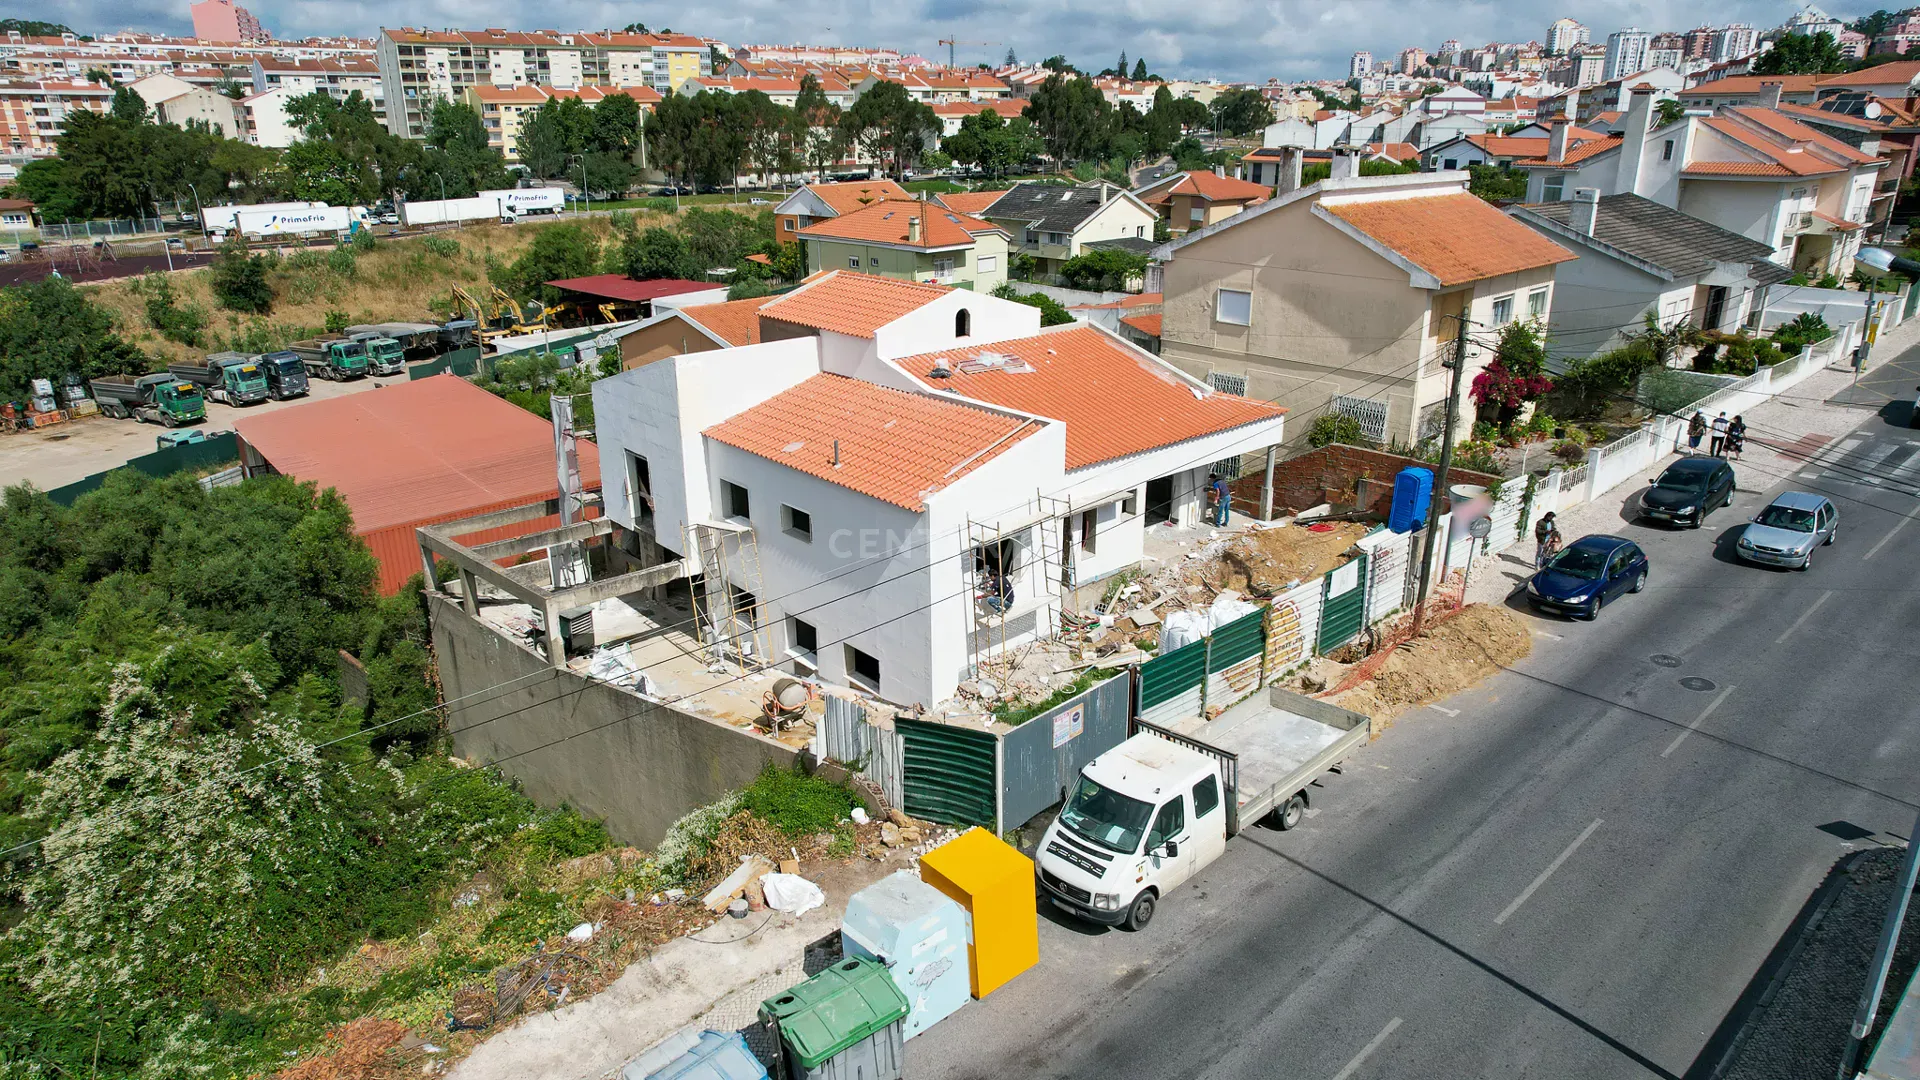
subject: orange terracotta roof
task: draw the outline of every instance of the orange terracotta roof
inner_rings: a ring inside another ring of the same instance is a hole
[[[1848,221],[1844,219],[1821,211],[1816,210],[1811,212],[1813,216],[1822,220],[1840,231],[1850,232],[1864,228],[1865,223]]]
[[[1119,320],[1124,324],[1134,328],[1152,337],[1157,338],[1161,336],[1163,317],[1161,313],[1154,313],[1142,315],[1124,316]]]
[[[761,341],[759,315],[760,308],[768,302],[765,296],[705,305],[692,305],[679,309],[681,315],[692,320],[732,346],[756,344]]]
[[[1356,202],[1319,203],[1324,209],[1450,286],[1573,260],[1578,256],[1470,194],[1464,193]]]
[[[708,437],[816,477],[911,510],[923,510],[926,497],[996,457],[1028,435],[1040,430],[1042,425],[959,402],[884,387],[856,379],[823,372],[705,431]],[[837,440],[839,464],[833,464]]]
[[[1776,163],[1753,161],[1697,161],[1683,168],[1683,176],[1789,176],[1798,175]]]
[[[1020,100],[994,99],[990,100],[931,103],[931,107],[937,116],[968,116],[989,111],[997,113],[1006,120],[1023,115],[1027,102]]]
[[[1366,151],[1370,154],[1382,154],[1395,160],[1404,162],[1417,160],[1420,156],[1418,148],[1413,144],[1406,142],[1373,142],[1366,144]]]
[[[930,303],[950,291],[948,287],[869,275],[838,269],[809,279],[807,284],[769,302],[760,309],[761,316],[856,337],[873,338],[878,329]]]
[[[1701,83],[1678,92],[1679,98],[1755,94],[1761,93],[1765,84],[1781,83],[1783,93],[1808,93],[1825,84],[1828,79],[1815,75],[1737,75]]]
[[[1767,162],[1777,165],[1790,174],[1802,176],[1824,175],[1843,170],[1843,166],[1824,157],[1803,151],[1793,152],[1791,146],[1780,144],[1726,116],[1707,117],[1703,122],[1707,127]],[[1744,110],[1734,110],[1739,113],[1754,112],[1768,113],[1772,110]],[[1810,132],[1796,121],[1786,121]]]
[[[844,214],[888,199],[909,200],[913,196],[890,178],[873,180],[832,183],[816,183],[807,185],[807,189],[817,196],[838,214]]]
[[[1515,158],[1512,164],[1528,166],[1563,166],[1577,163],[1622,145],[1625,139],[1619,136],[1604,136],[1577,143],[1571,141],[1563,157],[1559,159],[1549,159],[1545,156],[1526,158]]]
[[[1729,111],[1788,140],[1814,144],[1835,157],[1857,164],[1871,163],[1879,159],[1777,110],[1755,107],[1738,107]]]
[[[1006,231],[993,223],[918,200],[884,202],[817,222],[800,230],[798,235],[808,238],[845,240],[913,247],[930,250],[972,245],[976,234]],[[910,223],[917,220],[920,224],[917,239],[910,235]]]
[[[1819,76],[1819,84],[1821,88],[1909,83],[1920,76],[1920,61],[1895,61],[1847,73]]]
[[[1168,367],[1091,326],[1073,326],[1030,337],[923,354],[897,361],[906,372],[923,377],[939,362],[953,374],[929,384],[969,398],[1066,422],[1066,468],[1078,469],[1285,415],[1285,409],[1268,403],[1196,387],[1181,379]],[[997,354],[1020,362],[977,363],[982,354]]]
[[[949,209],[965,214],[978,216],[1007,192],[1001,191],[962,192],[942,194],[935,196],[940,203]]]

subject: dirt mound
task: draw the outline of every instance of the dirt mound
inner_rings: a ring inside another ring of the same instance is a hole
[[[400,1048],[408,1035],[408,1027],[397,1022],[371,1017],[363,1017],[341,1026],[327,1035],[327,1049],[321,1054],[298,1063],[276,1074],[276,1080],[394,1080],[419,1073],[411,1064],[416,1056]]]
[[[1304,526],[1272,526],[1250,530],[1230,541],[1213,564],[1218,573],[1207,575],[1216,587],[1267,595],[1285,590],[1297,581],[1313,579],[1349,561],[1349,550],[1373,528],[1365,523],[1329,523],[1328,531],[1318,532]]]
[[[1377,727],[1408,709],[1434,702],[1476,683],[1530,653],[1531,639],[1525,625],[1503,608],[1472,604],[1428,630],[1423,636],[1398,649],[1373,678],[1334,698],[1336,704],[1372,715]]]

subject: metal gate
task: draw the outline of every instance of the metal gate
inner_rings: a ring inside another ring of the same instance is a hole
[[[897,718],[894,722],[903,744],[903,809],[908,815],[945,824],[984,826],[997,831],[996,812],[998,741],[993,734],[947,725]]]
[[[1323,654],[1344,645],[1356,635],[1365,624],[1366,605],[1367,557],[1363,554],[1326,575],[1324,599],[1317,650]]]
[[[1204,638],[1145,662],[1140,669],[1140,687],[1139,716],[1154,723],[1169,724],[1200,714],[1207,672],[1207,643]]]
[[[819,727],[820,749],[823,756],[858,769],[858,773],[880,788],[889,806],[903,807],[901,738],[892,727],[873,723],[862,704],[855,700],[829,695],[825,701],[825,714]],[[882,723],[891,724],[890,720],[882,717]]]

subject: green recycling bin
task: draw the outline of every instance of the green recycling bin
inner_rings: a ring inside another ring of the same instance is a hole
[[[904,1067],[904,1022],[910,1006],[883,965],[863,956],[843,959],[804,982],[762,1003],[759,1018],[778,1033],[784,1075],[790,1080],[901,1080]]]

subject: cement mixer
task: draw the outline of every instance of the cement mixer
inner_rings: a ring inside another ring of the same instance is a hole
[[[803,721],[808,703],[816,697],[813,685],[803,680],[787,677],[781,677],[775,681],[773,687],[763,695],[762,710],[762,721],[770,731],[776,732],[796,726]]]

